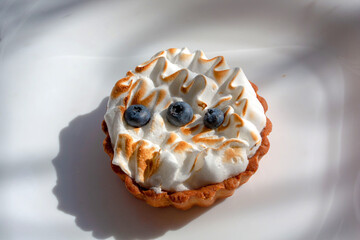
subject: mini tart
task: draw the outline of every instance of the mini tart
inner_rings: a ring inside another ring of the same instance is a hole
[[[154,207],[163,207],[172,206],[178,209],[186,210],[196,205],[203,207],[210,207],[217,199],[226,198],[232,195],[236,188],[247,182],[252,175],[257,171],[260,159],[268,152],[270,145],[269,141],[267,137],[272,130],[272,123],[267,117],[265,126],[261,133],[262,140],[261,144],[255,154],[249,159],[249,163],[245,171],[233,177],[227,179],[219,183],[207,185],[198,189],[175,192],[163,191],[158,194],[153,190],[144,188],[137,184],[134,180],[121,170],[119,166],[112,164],[114,154],[108,130],[105,121],[102,122],[102,129],[106,136],[105,140],[103,142],[104,151],[109,155],[111,166],[114,172],[123,180],[128,191],[137,198],[146,201],[146,203]],[[250,82],[257,96],[257,98],[264,108],[264,112],[265,114],[268,108],[266,100],[257,94],[258,88],[254,83]]]

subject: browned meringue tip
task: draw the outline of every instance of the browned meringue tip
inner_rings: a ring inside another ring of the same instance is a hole
[[[130,177],[121,170],[121,168],[111,163],[114,156],[114,153],[109,134],[105,121],[102,122],[102,129],[106,136],[103,142],[104,151],[108,154],[111,160],[110,162],[113,170],[123,181],[128,191],[137,198],[143,200],[148,204],[154,207],[163,207],[172,206],[178,209],[185,210],[189,209],[194,206],[207,207],[211,206],[217,199],[226,198],[232,195],[236,188],[247,182],[252,175],[257,171],[260,159],[267,153],[270,147],[268,136],[272,130],[272,122],[267,118],[266,125],[261,133],[262,140],[260,146],[254,155],[249,159],[249,163],[245,171],[235,176],[218,183],[205,186],[195,190],[190,190],[178,192],[169,192],[165,191],[158,194],[153,190],[143,188],[139,185]],[[256,85],[249,81],[251,84],[257,96],[264,109],[265,114],[268,108],[265,99],[258,95],[257,91],[258,89]]]

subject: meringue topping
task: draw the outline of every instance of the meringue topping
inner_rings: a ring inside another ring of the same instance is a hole
[[[266,118],[263,107],[257,98],[255,91],[243,72],[240,68],[230,68],[222,56],[208,59],[202,51],[191,52],[186,48],[180,49],[172,48],[160,52],[144,63],[136,67],[134,72],[129,71],[126,76],[118,81],[113,88],[109,99],[105,118],[114,151],[113,164],[118,166],[141,186],[154,190],[159,193],[163,190],[170,191],[179,191],[196,189],[209,184],[221,182],[246,170],[249,158],[254,155],[261,143],[261,133],[266,123]],[[176,101],[184,101],[192,107],[194,114],[193,119],[183,127],[175,127],[166,120],[166,111],[169,105]],[[147,107],[151,112],[152,116],[148,124],[140,128],[130,127],[124,120],[123,115],[126,109],[132,104],[141,104]],[[207,109],[216,107],[223,111],[225,118],[221,126],[215,129],[206,128],[202,121]]]

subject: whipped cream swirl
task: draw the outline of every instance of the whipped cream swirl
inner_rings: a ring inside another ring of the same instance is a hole
[[[246,170],[250,157],[254,155],[261,143],[261,132],[265,126],[266,120],[263,107],[259,101],[252,86],[240,68],[230,68],[222,56],[208,59],[202,51],[191,52],[186,48],[180,49],[172,48],[155,55],[148,61],[136,67],[134,72],[129,71],[126,76],[115,84],[108,102],[105,118],[114,151],[113,165],[117,165],[140,185],[146,188],[155,190],[158,194],[161,190],[172,191],[179,191],[196,189],[209,184],[221,182]],[[166,120],[166,109],[174,101],[183,101],[188,103],[194,111],[194,116],[191,122],[182,127],[175,127]],[[127,107],[134,104],[142,104],[149,108],[152,114],[150,122],[141,128],[135,128],[128,125],[123,118],[124,113]],[[207,109],[217,107],[224,112],[225,118],[223,124],[216,129],[209,129],[204,126],[203,119]]]

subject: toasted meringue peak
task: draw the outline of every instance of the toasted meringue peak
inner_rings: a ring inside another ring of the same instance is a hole
[[[257,150],[261,142],[261,132],[266,124],[266,118],[262,104],[260,103],[252,86],[240,68],[230,68],[225,61],[224,57],[220,56],[208,59],[202,51],[191,52],[186,48],[180,49],[172,48],[156,54],[149,60],[137,66],[133,72],[129,71],[126,76],[116,83],[111,93],[105,118],[114,151],[113,164],[118,166],[141,186],[151,189],[174,191],[180,191],[198,188],[210,184],[219,182],[245,171],[248,164],[248,160]],[[165,114],[167,107],[174,101],[185,101],[192,107],[194,114],[193,120],[183,127],[176,127],[167,122]],[[149,108],[152,114],[150,122],[141,128],[134,128],[126,124],[123,118],[123,114],[127,107],[134,104],[141,104]],[[224,112],[225,118],[221,126],[216,129],[209,129],[204,126],[203,119],[206,109],[217,107]]]

